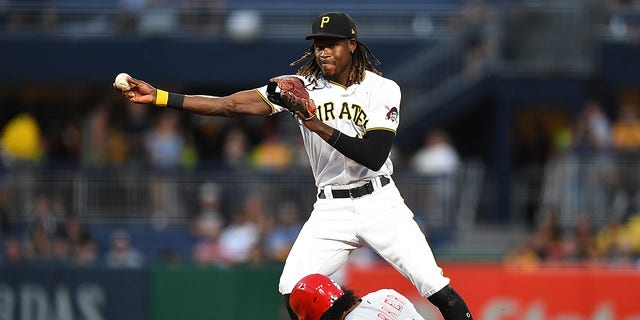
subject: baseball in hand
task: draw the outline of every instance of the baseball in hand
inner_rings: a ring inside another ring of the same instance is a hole
[[[120,73],[116,76],[115,81],[115,83],[118,88],[122,90],[128,90],[129,88],[129,84],[127,80],[129,77],[130,76],[126,73]]]

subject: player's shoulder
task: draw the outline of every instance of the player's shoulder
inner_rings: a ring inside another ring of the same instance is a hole
[[[391,79],[370,71],[366,69],[365,74],[365,81],[379,82],[384,83],[388,83],[396,85],[398,84],[395,81]]]
[[[362,297],[363,300],[374,301],[380,301],[385,300],[388,296],[399,297],[404,297],[394,289],[378,289],[378,290],[370,292],[363,296]]]
[[[367,70],[365,74],[365,78],[364,79],[363,84],[368,84],[372,86],[388,88],[392,90],[400,90],[399,85],[393,80],[377,74],[373,72]]]
[[[378,299],[382,301],[397,301],[401,303],[401,304],[405,304],[410,303],[410,300],[405,296],[399,292],[393,289],[380,289],[372,293],[374,298],[371,299]]]
[[[402,296],[400,293],[393,289],[388,288],[385,288],[375,291],[376,294],[385,296],[388,295],[395,295]]]

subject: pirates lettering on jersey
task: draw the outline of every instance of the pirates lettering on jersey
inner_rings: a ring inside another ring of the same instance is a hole
[[[317,116],[320,120],[324,121],[335,120],[348,120],[353,122],[357,126],[361,127],[365,127],[369,121],[367,114],[361,106],[356,104],[350,104],[344,101],[339,108],[332,102],[327,102],[317,106]]]

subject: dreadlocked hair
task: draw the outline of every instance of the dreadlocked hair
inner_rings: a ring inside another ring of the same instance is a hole
[[[354,291],[352,290],[344,290],[344,295],[337,299],[329,309],[321,316],[319,320],[339,320],[341,316],[345,311],[350,309],[353,305],[359,301],[359,297],[355,296]]]
[[[363,43],[356,39],[357,45],[353,54],[352,65],[353,67],[349,75],[348,82],[349,84],[362,82],[364,78],[365,70],[367,70],[382,76],[382,73],[375,66],[381,65],[381,63],[368,47]],[[298,59],[290,63],[290,66],[294,66],[306,60],[307,62],[297,70],[297,75],[305,77],[309,82],[317,83],[318,78],[321,76],[322,71],[314,59],[308,59],[314,56],[314,45],[312,44],[308,50]]]

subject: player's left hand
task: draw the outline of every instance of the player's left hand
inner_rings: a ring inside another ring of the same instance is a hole
[[[129,86],[129,90],[118,88],[115,82],[113,83],[113,87],[117,90],[121,92],[125,98],[132,102],[136,103],[147,104],[151,104],[155,102],[156,98],[156,90],[154,87],[143,81],[130,77],[128,80]]]
[[[270,79],[267,91],[269,100],[286,108],[301,119],[306,121],[314,118],[316,109],[315,106],[311,100],[302,80],[293,76],[281,76]],[[276,85],[280,89],[280,93],[275,91]]]

